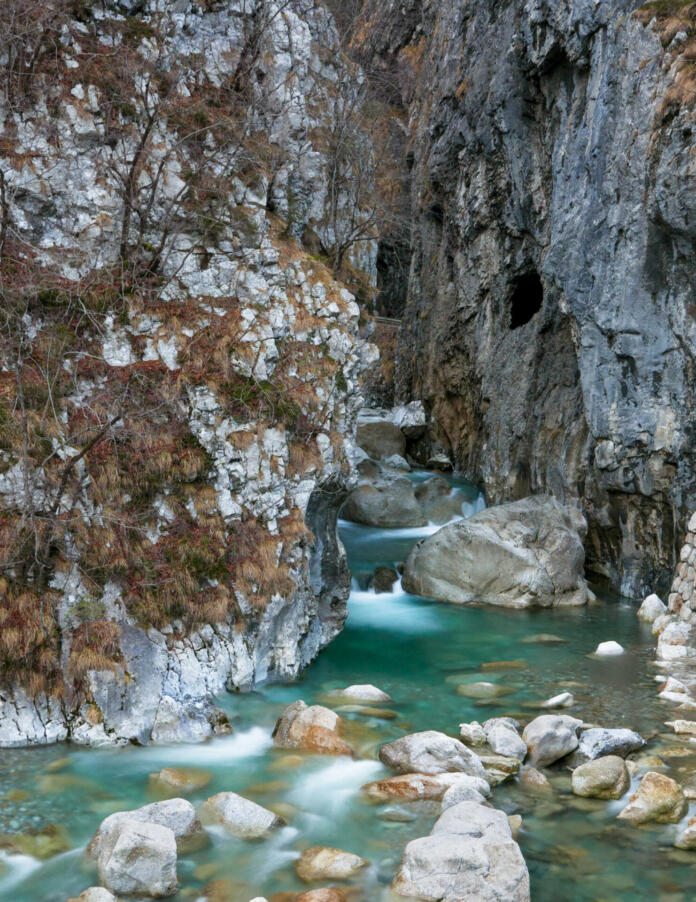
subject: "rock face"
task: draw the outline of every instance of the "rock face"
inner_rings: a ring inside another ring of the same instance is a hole
[[[654,772],[649,772],[641,779],[637,792],[631,795],[628,805],[618,814],[618,818],[628,821],[634,825],[638,825],[652,821],[660,823],[676,823],[683,817],[688,808],[688,804],[678,783],[665,775]]]
[[[696,471],[691,416],[695,404],[691,353],[696,337],[696,323],[689,312],[696,296],[693,258],[687,251],[695,240],[690,90],[680,87],[689,66],[680,59],[690,42],[679,37],[663,49],[662,25],[676,5],[643,3],[638,0],[504,0],[494,3],[404,3],[370,0],[361,32],[364,49],[378,66],[401,74],[412,130],[413,255],[397,365],[397,386],[402,396],[424,399],[439,433],[466,474],[484,481],[489,501],[495,504],[538,492],[553,492],[561,501],[579,497],[588,519],[588,566],[628,594],[665,591],[675,558],[677,536],[696,500]]]
[[[622,758],[610,755],[595,759],[577,767],[573,772],[571,781],[573,793],[579,796],[604,799],[618,799],[625,793],[631,783],[627,768]]]
[[[442,774],[452,772],[460,772],[485,779],[486,775],[479,757],[459,741],[437,731],[427,731],[408,735],[382,746],[379,753],[380,760],[385,764],[403,774]]]
[[[345,556],[336,534],[337,512],[347,493],[351,435],[362,400],[359,376],[377,358],[373,348],[358,338],[359,309],[350,293],[298,243],[306,232],[328,247],[341,223],[328,226],[330,162],[317,135],[333,128],[339,93],[356,96],[355,72],[344,65],[334,21],[324,7],[303,0],[203,4],[154,2],[62,5],[55,26],[62,39],[51,49],[33,48],[45,64],[38,68],[20,115],[22,124],[2,148],[12,245],[4,256],[21,267],[15,300],[21,301],[26,286],[41,285],[41,300],[26,288],[30,312],[25,324],[19,316],[0,343],[3,442],[0,483],[4,560],[22,557],[23,512],[36,517],[39,532],[54,519],[40,563],[3,570],[1,607],[12,617],[23,604],[23,622],[38,622],[48,612],[48,633],[16,639],[21,655],[8,648],[12,631],[2,630],[2,658],[26,660],[28,665],[0,675],[0,746],[71,740],[80,743],[200,741],[214,734],[219,716],[211,700],[226,688],[248,687],[258,680],[293,678],[339,632],[349,588]],[[28,460],[21,440],[20,406],[6,374],[16,370],[17,349],[27,348],[38,370],[24,373],[32,385],[41,367],[49,375],[54,454],[38,452],[47,434],[29,435]],[[376,247],[368,240],[347,255],[369,281],[374,276]],[[220,86],[241,79],[250,88],[240,105],[220,109]],[[163,76],[168,92],[149,99],[141,87]],[[240,136],[254,133],[254,149],[240,146]],[[120,104],[106,102],[117,82]],[[13,117],[0,99],[0,119]],[[24,687],[46,687],[28,698]]]
[[[547,497],[533,497],[485,510],[467,519],[444,527],[415,546],[406,563],[402,584],[406,591],[432,598],[463,604],[475,601],[514,607],[580,605],[587,602],[588,591],[583,573],[584,553],[578,525],[582,526],[582,516],[574,517],[554,499]]]
[[[132,896],[144,896],[158,898],[174,895],[178,889],[177,868],[177,847],[174,833],[169,828],[152,823],[123,819],[110,833],[101,846],[97,860],[99,878],[108,889],[117,895]]]
[[[504,813],[471,801],[464,801],[445,810],[435,825],[430,836],[410,841],[406,847],[399,870],[392,884],[393,891],[399,895],[437,902],[441,900],[466,900],[472,902],[530,902],[529,875],[518,845],[513,839],[507,817]]]

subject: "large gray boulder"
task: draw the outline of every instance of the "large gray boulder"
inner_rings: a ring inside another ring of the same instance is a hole
[[[608,755],[587,762],[574,769],[571,779],[572,791],[576,796],[605,799],[618,799],[626,792],[630,784],[630,778],[625,762],[620,756]]]
[[[578,746],[578,730],[582,725],[582,721],[567,715],[546,714],[538,716],[525,727],[522,737],[528,748],[530,763],[537,766],[544,766],[549,765],[573,752]]]
[[[616,817],[637,825],[649,822],[668,823],[678,823],[688,810],[688,804],[680,786],[676,781],[662,774],[655,772],[648,772],[643,777],[636,792],[630,796],[629,802]]]
[[[159,898],[174,895],[178,890],[177,867],[177,844],[173,831],[167,827],[131,819],[121,819],[101,845],[97,861],[99,878],[108,890],[117,895]]]
[[[380,760],[385,764],[403,774],[438,774],[452,772],[460,772],[486,780],[486,773],[478,756],[458,740],[437,731],[425,731],[408,735],[382,746],[379,753]]]
[[[185,799],[175,798],[153,803],[131,811],[117,812],[104,819],[92,838],[87,848],[87,855],[98,859],[104,845],[109,842],[112,834],[119,829],[121,824],[126,821],[152,824],[166,827],[172,831],[179,851],[187,851],[205,844],[207,836],[192,804]]]
[[[356,430],[356,441],[358,445],[370,457],[377,460],[387,458],[393,455],[404,456],[406,449],[406,440],[400,428],[386,418],[381,418],[377,412],[373,415],[362,412]]]
[[[416,497],[414,487],[410,480],[404,476],[396,476],[382,472],[380,476],[373,481],[362,481],[350,494],[342,510],[342,516],[350,521],[380,528],[413,527],[426,525],[427,520]]]
[[[398,872],[392,884],[393,891],[399,895],[437,902],[441,900],[465,900],[469,902],[529,902],[530,892],[528,871],[519,847],[512,837],[506,813],[482,805],[474,801],[463,801],[445,810],[435,825],[430,836],[414,840],[406,846]]]
[[[515,607],[581,605],[588,601],[588,588],[583,574],[584,552],[581,535],[584,530],[582,516],[569,510],[550,497],[538,496],[487,509],[467,519],[446,526],[414,546],[406,563],[402,584],[405,590],[415,594],[460,604],[479,602]]]

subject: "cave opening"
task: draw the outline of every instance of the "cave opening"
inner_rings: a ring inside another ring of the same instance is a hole
[[[543,303],[544,291],[540,275],[535,271],[520,276],[515,282],[511,299],[510,329],[513,330],[527,324],[541,308]]]

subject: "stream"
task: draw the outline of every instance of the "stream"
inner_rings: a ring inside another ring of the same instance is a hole
[[[608,727],[627,726],[640,732],[650,743],[637,758],[660,754],[667,772],[685,786],[696,786],[696,752],[681,748],[663,725],[671,716],[670,706],[658,700],[651,630],[635,617],[639,600],[603,596],[589,608],[523,611],[449,605],[407,596],[396,582],[391,593],[376,594],[366,586],[375,567],[403,561],[415,540],[439,528],[385,530],[341,522],[340,529],[354,580],[345,630],[294,683],[259,686],[254,692],[218,699],[233,721],[234,733],[203,745],[89,750],[74,746],[3,750],[0,754],[0,833],[49,832],[59,853],[43,859],[0,851],[0,899],[16,902],[62,902],[97,882],[96,871],[83,857],[84,847],[105,815],[157,800],[149,788],[149,775],[166,766],[199,768],[209,774],[208,786],[188,798],[195,804],[218,791],[233,790],[281,813],[289,824],[264,841],[247,842],[213,830],[208,848],[179,858],[180,889],[175,902],[206,897],[212,902],[249,902],[251,898],[304,889],[291,865],[305,847],[328,844],[360,854],[373,863],[361,878],[359,902],[394,900],[388,889],[406,842],[430,831],[438,806],[412,805],[411,821],[389,820],[395,806],[375,806],[360,797],[360,785],[390,774],[375,757],[380,744],[416,730],[435,729],[458,735],[458,723],[507,714],[528,721],[537,715],[533,705],[569,687],[576,701],[569,714]],[[696,853],[680,852],[670,845],[679,826],[653,825],[639,829],[615,819],[624,803],[576,798],[570,792],[569,772],[561,766],[547,770],[555,791],[551,796],[532,796],[513,781],[494,788],[495,807],[523,815],[523,826],[518,839],[529,867],[534,902],[608,902],[642,900],[683,902],[694,897]],[[352,723],[352,740],[364,757],[355,760],[294,754],[272,747],[271,730],[285,706],[300,698],[309,704],[325,702],[326,691],[356,683],[373,683],[393,697],[392,711],[340,711]],[[457,685],[484,679],[499,683],[508,693],[481,702],[457,694]],[[466,517],[484,505],[476,488],[452,479],[454,495]],[[601,640],[618,640],[628,653],[608,661],[587,657]],[[538,634],[553,634],[561,640],[552,645],[534,640]],[[515,670],[499,667],[499,661],[524,662]]]

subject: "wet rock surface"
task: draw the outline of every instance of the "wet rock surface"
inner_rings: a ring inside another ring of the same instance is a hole
[[[460,772],[485,779],[485,773],[479,757],[459,741],[437,731],[426,731],[412,734],[384,745],[380,748],[379,755],[381,762],[404,774],[416,773],[431,774],[440,774],[454,772]]]
[[[487,509],[465,520],[446,526],[414,547],[406,563],[402,584],[405,590],[416,594],[461,604],[477,601],[514,607],[581,605],[588,600],[588,590],[583,574],[584,552],[578,526],[582,521],[582,515],[574,516],[552,498],[538,497]]]

